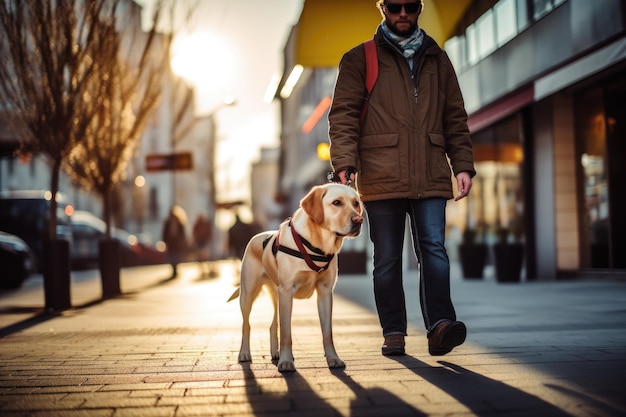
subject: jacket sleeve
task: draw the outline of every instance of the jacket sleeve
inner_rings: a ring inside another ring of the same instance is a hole
[[[441,67],[444,71],[444,75],[446,94],[445,108],[443,116],[443,122],[444,136],[446,139],[446,152],[450,159],[452,169],[455,176],[461,172],[469,172],[472,177],[476,174],[474,166],[472,143],[467,122],[468,117],[465,108],[461,90],[453,67],[446,53],[442,51],[441,56]]]
[[[331,164],[334,171],[340,171],[350,167],[358,167],[358,140],[360,136],[360,119],[364,98],[366,94],[365,79],[365,59],[363,46],[359,45],[346,53],[341,59],[332,102],[328,117],[329,125],[330,152]]]

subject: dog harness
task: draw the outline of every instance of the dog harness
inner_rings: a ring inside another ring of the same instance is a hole
[[[265,239],[262,246],[265,248],[271,239],[274,238],[274,242],[272,246],[272,251],[275,257],[279,250],[280,251],[289,255],[303,259],[309,267],[309,268],[318,273],[321,273],[327,269],[335,254],[326,255],[321,249],[315,247],[308,241],[297,233],[294,228],[291,221],[288,222],[295,242],[299,250],[295,250],[281,245],[279,241],[280,232],[277,232],[276,234]],[[315,262],[327,262],[324,266],[320,267],[315,264]],[[306,250],[307,248],[315,254],[311,254]]]

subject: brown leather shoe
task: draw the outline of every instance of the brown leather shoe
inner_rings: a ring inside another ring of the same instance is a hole
[[[429,354],[433,356],[441,356],[450,352],[453,348],[462,344],[465,340],[467,331],[465,324],[459,321],[452,321],[448,320],[440,323],[428,334],[428,342]]]
[[[400,334],[393,334],[395,335],[386,336],[382,348],[382,355],[386,356],[405,355],[405,343],[404,336]]]

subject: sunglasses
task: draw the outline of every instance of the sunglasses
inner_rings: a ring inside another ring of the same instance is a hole
[[[415,14],[420,10],[421,6],[421,2],[416,2],[414,3],[408,3],[404,4],[394,3],[384,3],[387,10],[391,13],[396,14],[400,13],[403,7],[407,14]]]

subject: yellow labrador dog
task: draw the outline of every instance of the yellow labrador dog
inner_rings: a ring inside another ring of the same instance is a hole
[[[313,187],[301,201],[300,205],[291,218],[282,223],[277,231],[264,232],[256,235],[249,241],[242,261],[240,286],[231,297],[229,301],[239,296],[243,319],[241,348],[238,358],[239,362],[251,362],[249,317],[253,303],[263,287],[267,288],[274,306],[274,314],[270,329],[270,344],[272,360],[278,360],[278,371],[283,372],[294,372],[295,368],[292,348],[291,323],[293,300],[309,298],[317,290],[317,303],[322,332],[325,357],[330,368],[342,368],[346,366],[339,357],[334,347],[332,335],[332,294],[338,275],[337,255],[345,238],[359,236],[363,220],[363,209],[359,194],[349,186],[333,183]],[[280,350],[278,343],[278,324],[280,324]]]

